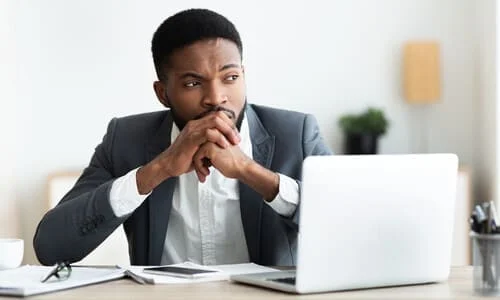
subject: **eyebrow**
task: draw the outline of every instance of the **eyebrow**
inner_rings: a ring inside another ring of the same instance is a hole
[[[240,68],[242,67],[238,64],[226,64],[228,65],[224,65],[219,71],[219,72],[232,68]]]
[[[192,77],[198,79],[204,79],[204,77],[196,72],[188,71],[189,72],[181,73],[183,74],[179,77],[182,79],[188,77]],[[240,68],[242,67],[238,64],[234,64],[234,63],[232,64],[227,64],[223,66],[219,69],[219,72],[221,72],[231,68]]]

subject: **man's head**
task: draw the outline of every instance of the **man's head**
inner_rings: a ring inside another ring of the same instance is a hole
[[[159,26],[152,39],[152,53],[158,79],[153,85],[158,98],[163,105],[171,109],[176,124],[182,129],[187,122],[200,117],[211,111],[220,110],[231,111],[240,123],[245,103],[245,93],[244,70],[242,64],[242,43],[238,32],[233,24],[226,18],[214,12],[204,9],[190,9],[178,13],[168,18]]]

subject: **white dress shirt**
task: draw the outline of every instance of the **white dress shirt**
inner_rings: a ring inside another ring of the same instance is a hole
[[[215,167],[210,167],[210,174],[204,183],[199,182],[194,171],[179,176],[174,191],[161,264],[172,264],[187,261],[207,265],[249,262],[249,257],[241,217],[239,197],[238,180],[224,177]],[[110,204],[116,216],[120,217],[133,212],[149,195],[139,195],[136,180],[136,169],[115,180],[110,191]],[[284,216],[291,216],[295,211],[299,201],[298,184],[292,178],[279,174],[280,179],[278,196],[270,202],[266,202],[278,213]],[[247,119],[244,118],[240,131],[241,141],[239,146],[246,155],[252,158],[252,147]],[[173,123],[171,137],[172,144],[179,134],[179,128]]]

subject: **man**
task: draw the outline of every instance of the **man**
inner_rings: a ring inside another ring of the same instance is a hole
[[[128,241],[131,263],[138,265],[157,265],[191,261],[205,265],[232,263],[253,262],[264,265],[294,265],[298,227],[301,164],[306,156],[332,154],[321,138],[315,119],[309,115],[248,104],[246,99],[241,39],[233,24],[223,16],[209,10],[191,9],[176,14],[163,22],[152,37],[152,52],[158,79],[153,86],[159,101],[170,110],[130,116],[112,120],[101,144],[97,147],[89,165],[70,192],[40,221],[34,239],[35,253],[42,264],[50,265],[60,261],[76,262],[82,259],[100,244],[123,222]]]

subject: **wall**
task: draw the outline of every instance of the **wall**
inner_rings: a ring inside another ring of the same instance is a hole
[[[479,199],[486,200],[498,199],[498,160],[500,148],[498,144],[500,141],[498,127],[498,119],[500,106],[498,104],[498,93],[497,89],[499,77],[498,75],[497,46],[498,40],[497,19],[499,7],[496,0],[486,0],[482,1],[478,1],[476,13],[477,23],[477,34],[479,39],[478,46],[479,69],[477,80],[479,84],[479,104],[480,110],[479,121],[479,135],[478,152],[481,158],[478,161],[476,172],[476,187],[479,193]]]
[[[494,163],[489,167],[493,166],[496,172],[490,177],[488,182],[491,184],[492,195],[492,199],[496,199],[497,207],[500,207],[500,189],[499,185],[500,165],[499,163],[500,159],[500,132],[499,128],[500,108],[499,102],[500,98],[498,87],[500,86],[500,78],[499,74],[500,70],[499,50],[500,32],[500,23],[499,19],[500,13],[500,6],[498,0],[489,0],[493,2],[492,9],[496,14],[492,19],[491,24],[494,29],[491,30],[495,32],[493,40],[494,42],[491,48],[490,57],[493,57],[491,62],[494,66],[495,69],[494,74],[490,74],[491,78],[495,80],[491,85],[492,96],[490,98],[490,102],[495,104],[490,106],[496,111],[495,121],[492,125],[495,143]],[[487,135],[484,140],[488,141]],[[482,145],[486,147],[488,146]]]
[[[9,43],[4,43],[4,41],[13,41],[13,29],[11,17],[12,15],[10,2],[0,1],[0,42],[0,82],[0,138],[1,142],[0,155],[0,238],[11,238],[20,237],[19,226],[20,228],[20,216],[14,194],[14,186],[15,182],[13,172],[15,164],[15,148],[17,144],[16,139],[17,132],[12,125],[15,121],[16,109],[15,69],[15,54],[14,47]]]
[[[472,14],[476,0],[465,0],[301,1],[270,1],[262,2],[211,1],[209,7],[229,17],[239,29],[244,43],[244,55],[249,99],[253,102],[303,111],[316,115],[327,143],[337,152],[341,152],[341,135],[337,127],[337,119],[341,113],[361,110],[368,105],[380,106],[386,110],[392,125],[388,134],[381,142],[381,153],[403,153],[419,151],[419,142],[414,130],[420,130],[419,108],[411,107],[404,102],[401,95],[401,46],[408,39],[435,39],[441,42],[443,73],[443,92],[441,102],[428,108],[427,125],[430,129],[427,144],[428,152],[457,152],[462,162],[475,168],[480,157],[474,142],[478,134],[478,83],[475,77],[477,71],[476,20]],[[155,78],[149,47],[153,31],[166,16],[186,7],[207,7],[206,1],[90,1],[80,2],[59,0],[35,1],[11,1],[14,8],[12,21],[17,32],[10,42],[16,45],[18,78],[15,83],[18,107],[15,127],[18,135],[15,186],[15,195],[23,213],[22,235],[30,241],[45,204],[45,179],[50,172],[81,167],[87,164],[94,148],[104,133],[107,123],[112,117],[160,109],[152,91],[152,82]],[[27,247],[26,262],[34,262],[32,247]],[[4,91],[0,91],[0,98],[4,98]]]

